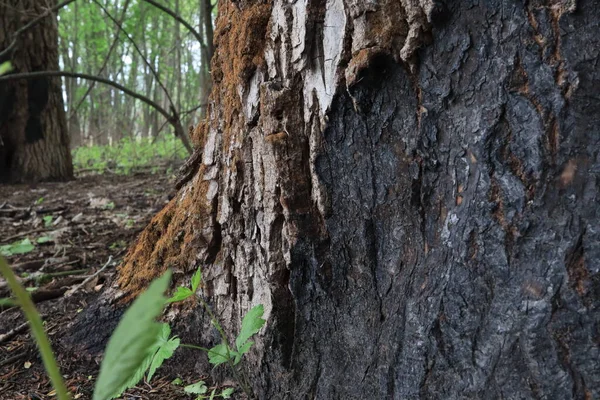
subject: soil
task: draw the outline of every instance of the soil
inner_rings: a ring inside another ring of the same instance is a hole
[[[71,321],[107,287],[113,283],[116,267],[124,255],[128,246],[155,213],[167,203],[174,184],[174,177],[164,173],[126,176],[106,175],[85,176],[67,183],[43,183],[32,185],[0,185],[0,247],[27,239],[36,247],[28,253],[11,255],[6,258],[29,290],[45,322],[46,329],[52,341],[65,379],[74,399],[90,399],[101,360],[77,355],[62,350],[58,341]],[[0,400],[55,398],[23,316],[18,308],[0,305]],[[185,398],[182,389],[170,384],[177,376],[160,375],[149,383],[142,383],[122,397],[126,399],[170,399]],[[4,281],[0,278],[0,299],[11,297]],[[185,382],[192,382],[188,377],[182,377]]]

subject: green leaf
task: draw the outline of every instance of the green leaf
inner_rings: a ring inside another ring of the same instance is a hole
[[[9,255],[30,253],[35,247],[28,238],[26,238],[19,242],[16,242],[10,245],[1,247],[0,250],[3,254],[7,248]]]
[[[12,245],[4,245],[0,246],[0,255],[7,257],[8,257],[13,255],[11,251]]]
[[[236,365],[240,362],[243,355],[248,352],[251,347],[254,343],[253,341],[246,341],[238,350],[233,356],[234,356],[234,365]]]
[[[41,244],[47,243],[52,241],[52,238],[48,236],[41,236],[43,237],[39,237],[36,241],[36,243]]]
[[[164,293],[169,285],[171,274],[170,270],[151,284],[147,290],[138,297],[125,313],[111,337],[107,346],[92,400],[107,400],[116,397],[122,393],[121,389],[138,373],[141,366],[146,362],[148,357],[156,348],[155,343],[162,326],[154,320],[162,313],[165,302]]]
[[[209,400],[213,400],[217,389],[218,388],[214,388],[211,393],[209,399]]]
[[[179,386],[183,384],[183,380],[182,379],[178,377],[179,378],[175,378],[171,383],[173,385]]]
[[[169,338],[171,330],[168,324],[164,323],[158,343],[159,347],[153,357],[147,377],[147,381],[150,382],[157,369],[163,364],[164,360],[168,359],[173,355],[175,350],[179,347],[180,339],[175,337],[173,338]]]
[[[0,63],[0,76],[1,76],[11,71],[12,71],[13,68],[10,62],[8,61],[6,62]]]
[[[231,395],[234,393],[235,389],[233,388],[227,388],[223,390],[220,395],[222,398],[227,399],[231,398]]]
[[[202,278],[202,272],[200,267],[199,267],[192,277],[191,282],[191,286],[192,292],[196,293],[197,290],[201,282]]]
[[[18,304],[16,300],[11,298],[0,298],[0,307],[8,307],[17,306]]]
[[[215,346],[209,350],[208,354],[209,358],[209,362],[214,365],[217,366],[226,362],[230,359],[227,357],[228,351],[227,346],[223,343],[220,344]]]
[[[188,298],[194,294],[189,288],[183,287],[178,287],[176,292],[172,297],[167,300],[167,303],[170,303],[182,301]]]
[[[42,218],[44,222],[44,226],[47,227],[48,227],[52,224],[53,218],[53,216],[51,215],[47,215]]]
[[[208,388],[205,383],[204,381],[200,381],[193,384],[185,386],[184,388],[184,392],[192,394],[203,394],[207,392]]]
[[[156,348],[153,348],[153,350],[149,351],[149,354],[143,361],[135,371],[134,373],[127,381],[113,392],[118,394],[112,397],[117,397],[128,389],[133,387],[137,385],[143,378],[149,367],[153,358]]]
[[[264,313],[264,308],[262,304],[259,304],[251,309],[245,316],[242,321],[242,326],[239,334],[235,341],[238,351],[242,354],[248,351],[250,347],[246,347],[245,345],[248,339],[259,331],[266,322],[265,320],[261,318]],[[242,351],[243,348],[246,351]]]

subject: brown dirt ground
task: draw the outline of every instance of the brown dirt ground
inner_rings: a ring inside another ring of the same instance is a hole
[[[155,213],[166,204],[173,187],[173,178],[160,173],[155,175],[141,174],[130,176],[103,175],[82,177],[68,183],[44,183],[33,185],[0,185],[0,246],[27,238],[35,244],[35,249],[28,253],[8,257],[11,266],[27,286],[35,289],[31,295],[44,318],[47,330],[54,345],[65,380],[75,399],[90,399],[101,360],[62,354],[56,340],[63,335],[64,328],[113,281],[115,270],[128,246]],[[19,310],[0,306],[0,400],[35,399],[51,399],[55,398],[32,340]],[[170,399],[185,398],[181,389],[169,384],[176,376],[165,376],[153,379],[152,384],[142,383],[121,398],[127,399]],[[107,264],[110,256],[113,260],[100,274],[70,297],[63,296],[64,292],[79,285],[83,280]],[[10,297],[4,281],[0,278],[0,298]],[[194,380],[183,377],[187,383]],[[36,243],[41,238],[45,243]]]

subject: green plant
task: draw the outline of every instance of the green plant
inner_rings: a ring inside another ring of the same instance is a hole
[[[107,145],[103,146],[80,147],[73,150],[73,160],[75,171],[84,170],[92,170],[98,173],[104,173],[107,169],[117,174],[127,175],[137,168],[151,167],[169,160],[180,161],[185,159],[188,155],[180,140],[170,135],[161,135],[154,141],[146,138],[138,139],[125,138],[111,146]],[[159,170],[153,167],[150,172],[155,173]]]
[[[53,220],[53,216],[51,215],[47,215],[42,218],[44,223],[44,226],[47,227],[51,226]]]
[[[109,249],[113,250],[126,247],[127,243],[123,240],[119,240],[110,244]]]
[[[250,349],[254,342],[248,340],[259,331],[266,322],[262,317],[264,313],[264,306],[261,304],[254,307],[243,317],[241,329],[235,341],[235,349],[230,346],[227,336],[218,320],[207,303],[202,296],[198,296],[203,307],[211,319],[211,322],[221,336],[221,343],[209,349],[202,347],[189,344],[182,344],[181,346],[205,351],[208,355],[210,363],[216,367],[221,364],[228,363],[236,379],[248,397],[253,398],[247,378],[236,368],[242,358]],[[178,287],[175,293],[167,302],[173,302],[182,301],[190,297],[196,293],[200,285],[202,278],[200,267],[191,278],[191,288],[183,287]]]
[[[41,197],[35,201],[35,205],[39,205],[43,203],[44,201],[44,197]]]
[[[161,324],[155,321],[162,311],[166,300],[163,294],[168,287],[171,273],[167,271],[163,276],[153,282],[147,290],[138,297],[126,312],[109,340],[94,391],[93,400],[107,400],[117,397],[126,389],[136,384],[144,376],[138,376],[140,365],[147,362],[148,358],[156,347],[156,339],[162,328]]]
[[[7,62],[0,63],[0,76],[1,76],[11,71],[12,71],[13,68],[10,62],[9,61],[5,61]]]
[[[52,241],[52,238],[48,236],[42,236],[37,239],[36,238],[36,243],[41,244],[47,243]]]
[[[198,400],[203,399],[213,399],[216,397],[220,397],[225,399],[229,399],[234,392],[234,388],[226,388],[222,390],[218,395],[217,392],[217,387],[212,390],[210,395],[204,395],[208,392],[208,388],[204,381],[200,381],[193,384],[184,387],[184,392],[186,393],[199,395],[195,398]]]
[[[27,238],[22,240],[11,243],[13,244],[3,245],[0,246],[0,255],[7,257],[18,254],[25,254],[31,252],[35,247],[30,240]]]
[[[27,292],[19,282],[14,274],[2,256],[0,256],[0,272],[5,278],[19,305],[23,311],[30,325],[33,336],[38,346],[44,366],[55,389],[57,400],[69,400],[70,397],[57,364],[48,338],[45,333],[42,320]]]
[[[199,349],[208,353],[209,361],[216,366],[228,362],[238,382],[248,397],[253,398],[246,376],[241,379],[236,366],[254,343],[248,340],[260,330],[266,321],[261,318],[263,314],[263,306],[259,305],[252,308],[242,320],[242,327],[235,341],[235,350],[229,344],[223,329],[205,300],[199,296],[204,308],[210,316],[212,323],[221,335],[222,343],[210,349],[188,344],[181,344],[179,338],[171,335],[171,329],[168,324],[156,322],[166,304],[184,300],[194,295],[200,287],[202,276],[201,270],[197,269],[191,280],[191,288],[179,287],[171,298],[167,299],[163,294],[168,287],[171,274],[170,270],[151,283],[148,289],[137,298],[125,313],[109,340],[93,395],[93,400],[109,400],[119,396],[127,389],[136,385],[146,374],[149,382],[159,367],[180,347]],[[6,277],[18,303],[23,309],[30,323],[47,371],[56,390],[58,400],[68,400],[68,395],[39,316],[27,294],[3,259],[0,256],[0,273]],[[230,398],[235,389],[226,387],[218,394],[216,388],[212,390],[210,395],[204,395],[209,391],[203,381],[186,386],[184,390],[189,393],[198,394],[197,399]],[[2,305],[10,305],[13,299],[0,299]]]

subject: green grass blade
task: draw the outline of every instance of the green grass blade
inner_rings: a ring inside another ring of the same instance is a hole
[[[55,391],[58,400],[69,400],[70,396],[64,382],[55,358],[48,338],[44,330],[41,318],[27,292],[19,282],[14,274],[2,256],[0,256],[0,272],[5,278],[29,322],[33,336],[37,344],[45,367]]]

